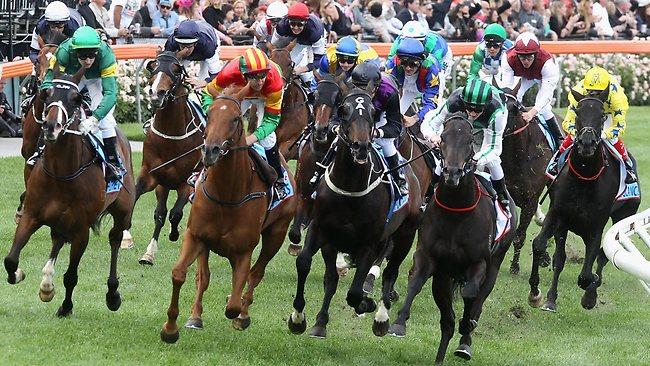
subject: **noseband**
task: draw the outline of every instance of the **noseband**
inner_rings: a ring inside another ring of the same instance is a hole
[[[589,126],[585,126],[580,129],[576,135],[576,141],[580,140],[582,136],[586,135],[587,134],[593,134],[597,142],[596,145],[600,144],[600,139],[597,133],[596,128]],[[597,98],[593,97],[585,97],[579,101],[577,107],[579,108],[580,104],[584,102],[585,101],[596,101],[600,106],[604,108],[604,102]]]
[[[249,147],[246,145],[239,146],[235,146],[234,138],[232,136],[229,138],[224,140],[220,148],[221,153],[220,154],[221,156],[225,156],[231,151],[238,151],[247,150]],[[238,111],[241,111],[241,102],[235,98],[225,95],[220,95],[215,98],[215,100],[222,99],[230,101],[235,103]],[[239,132],[236,140],[240,140],[243,133],[243,119],[241,113],[237,118],[237,124]]]
[[[70,126],[79,116],[80,107],[75,109],[71,115],[69,113],[66,107],[61,100],[60,100],[49,103],[43,110],[43,120],[44,122],[49,110],[53,107],[58,107],[59,112],[57,115],[57,124],[61,124],[62,128],[62,134],[68,133],[81,136],[82,135],[81,131],[68,129]],[[79,86],[73,82],[61,79],[54,79],[52,82],[54,88],[59,89],[65,89],[69,90],[73,88],[77,92],[79,93]]]

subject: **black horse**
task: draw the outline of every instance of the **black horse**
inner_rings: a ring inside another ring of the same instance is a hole
[[[440,320],[442,337],[436,358],[437,364],[443,361],[449,342],[453,335],[455,316],[453,309],[454,288],[463,283],[461,292],[464,302],[464,312],[458,328],[462,336],[456,355],[465,359],[471,359],[471,332],[476,328],[484,302],[494,286],[500,266],[514,236],[512,230],[495,243],[495,210],[493,199],[483,190],[474,174],[475,167],[471,159],[474,153],[472,145],[473,138],[472,126],[463,114],[455,113],[448,116],[445,122],[440,149],[443,174],[431,202],[427,207],[419,234],[412,272],[409,280],[407,296],[395,322],[389,329],[390,334],[400,337],[406,336],[406,322],[409,317],[412,302],[429,277],[433,276],[432,289],[434,299],[440,310],[441,316]],[[509,209],[513,214],[510,220],[511,228],[517,223],[514,202],[510,199]]]
[[[616,198],[619,186],[619,162],[601,142],[601,133],[606,116],[604,112],[604,104],[608,99],[609,89],[606,89],[596,97],[582,95],[572,90],[572,94],[577,102],[576,121],[576,129],[577,133],[573,147],[568,156],[567,162],[558,175],[550,190],[551,203],[541,231],[533,242],[533,260],[531,274],[529,281],[530,286],[529,303],[534,307],[539,307],[543,301],[539,286],[538,268],[541,254],[545,249],[549,238],[554,235],[556,246],[553,262],[554,274],[543,309],[556,312],[557,288],[560,273],[564,267],[566,257],[565,248],[566,237],[569,230],[581,237],[586,247],[585,259],[577,283],[585,292],[580,303],[586,309],[591,309],[595,306],[597,298],[597,288],[602,284],[602,270],[608,260],[601,247],[601,241],[603,230],[610,217],[614,223],[636,213],[640,203],[640,199],[617,202]],[[593,262],[597,259],[596,275],[592,273]],[[631,156],[636,170],[636,163]]]
[[[339,281],[335,263],[337,252],[349,253],[357,268],[353,281],[346,298],[348,304],[359,314],[373,312],[377,307],[376,302],[363,294],[362,286],[372,264],[392,239],[394,246],[391,257],[382,279],[382,296],[373,326],[373,333],[384,336],[388,329],[388,311],[391,305],[389,294],[397,278],[399,266],[410,250],[420,218],[419,206],[421,201],[419,184],[411,170],[407,169],[410,192],[407,204],[388,219],[391,200],[390,187],[381,181],[384,174],[379,156],[371,150],[374,108],[368,91],[374,90],[371,82],[366,90],[354,88],[344,97],[339,111],[340,123],[335,159],[326,171],[318,187],[304,248],[296,260],[298,278],[296,295],[293,304],[294,310],[288,321],[289,330],[298,335],[306,330],[304,287],[311,265],[312,258],[320,248],[326,267],[324,279],[325,293],[322,307],[310,332],[310,336],[321,338],[326,337],[326,327],[329,320],[328,310]]]

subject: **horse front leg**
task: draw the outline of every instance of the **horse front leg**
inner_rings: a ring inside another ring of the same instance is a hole
[[[195,300],[192,309],[191,315],[186,322],[184,326],[191,329],[203,329],[202,317],[203,307],[202,303],[203,295],[209,286],[210,276],[210,271],[208,261],[210,252],[206,247],[199,253],[195,276],[196,290]]]
[[[329,321],[329,309],[331,301],[336,291],[338,283],[339,277],[336,266],[336,261],[337,251],[330,245],[325,244],[321,249],[321,253],[326,267],[325,271],[323,284],[324,288],[324,296],[322,305],[320,310],[316,317],[316,321],[309,333],[310,337],[325,339],[327,332],[326,328]]]
[[[453,336],[455,325],[455,314],[453,308],[453,291],[452,287],[453,281],[446,275],[437,276],[432,278],[432,294],[440,312],[440,320],[441,338],[436,357],[436,364],[442,364],[449,342]]]
[[[472,265],[466,272],[465,276],[469,281],[463,286],[461,292],[464,302],[464,308],[463,315],[459,323],[459,331],[461,337],[458,348],[453,354],[466,360],[471,360],[471,343],[472,345],[471,333],[477,325],[477,321],[471,318],[475,303],[479,298],[481,286],[486,277],[487,263],[485,259],[484,259]]]
[[[20,253],[30,238],[36,230],[43,225],[29,214],[25,214],[21,219],[15,233],[13,243],[8,254],[4,259],[4,265],[8,275],[7,280],[9,284],[16,284],[25,279],[25,273],[18,267],[19,261]]]
[[[39,288],[39,298],[44,302],[48,302],[52,300],[55,294],[55,287],[53,281],[53,277],[55,273],[55,264],[60,250],[65,242],[65,238],[51,229],[52,248],[48,260],[42,270],[43,276]]]
[[[522,207],[516,232],[515,238],[513,242],[513,250],[514,248],[513,256],[510,267],[510,273],[513,275],[518,275],[520,271],[519,259],[521,250],[525,243],[526,237],[526,232],[534,214],[536,202],[535,201],[528,203]]]
[[[557,306],[558,286],[560,274],[563,271],[566,259],[566,250],[565,248],[568,231],[566,227],[561,227],[556,231],[555,240],[556,247],[553,259],[553,270],[554,272],[552,282],[547,294],[547,299],[541,309],[547,311],[556,312]]]
[[[169,236],[169,240],[173,242],[177,241],[179,237],[179,232],[178,227],[181,220],[183,216],[183,209],[189,200],[189,196],[191,192],[191,187],[186,183],[182,183],[177,192],[177,198],[175,203],[169,213],[170,231]]]
[[[161,340],[167,343],[175,343],[179,337],[178,327],[176,322],[179,314],[178,302],[181,288],[186,279],[187,269],[196,259],[204,248],[208,248],[204,244],[196,239],[188,229],[185,233],[180,253],[179,258],[173,268],[172,273],[172,281],[173,287],[171,301],[167,313],[168,319],[163,326],[160,334]]]
[[[78,266],[88,244],[89,232],[89,228],[83,228],[77,236],[71,240],[70,260],[68,268],[64,276],[64,283],[66,290],[65,298],[57,313],[58,318],[67,316],[71,313],[73,308],[72,295],[75,288],[78,282]]]
[[[346,297],[347,304],[353,308],[358,315],[375,311],[377,306],[374,300],[366,296],[363,291],[363,284],[375,259],[377,254],[369,246],[359,246],[359,247],[354,257],[356,259],[357,267],[352,283]]]
[[[110,311],[117,311],[121,305],[121,296],[118,290],[119,284],[119,280],[117,274],[117,264],[119,251],[123,236],[124,229],[126,228],[118,219],[114,218],[116,223],[109,233],[109,241],[111,249],[111,254],[109,276],[107,282],[107,286],[108,290],[106,294],[106,304]]]
[[[595,307],[597,298],[597,288],[600,284],[600,280],[599,276],[592,273],[593,264],[601,250],[601,244],[602,232],[601,232],[589,237],[583,237],[586,247],[585,257],[582,269],[578,278],[578,286],[586,291],[581,300],[581,304],[585,309],[589,310]]]
[[[157,186],[155,190],[157,201],[157,205],[154,214],[154,223],[155,225],[153,235],[145,253],[139,261],[140,264],[145,265],[153,265],[158,246],[158,241],[160,232],[164,224],[167,213],[167,208],[166,204],[169,193],[169,190],[161,186]]]
[[[555,233],[558,225],[558,218],[554,211],[551,208],[544,222],[542,229],[533,241],[533,257],[531,269],[531,273],[529,279],[530,291],[528,297],[529,305],[535,308],[541,307],[542,303],[543,297],[539,288],[539,268],[544,252],[546,251],[548,239]]]
[[[250,272],[251,264],[252,250],[241,254],[237,257],[228,257],[232,270],[232,282],[231,293],[226,304],[225,313],[226,318],[230,319],[234,319],[240,315],[243,306],[242,297],[243,290]]]
[[[289,238],[290,242],[288,249],[288,253],[293,256],[297,256],[300,252],[302,250],[302,246],[300,245],[301,239],[301,232],[303,225],[305,215],[304,208],[306,203],[304,198],[301,198],[298,203],[295,215],[289,233]]]

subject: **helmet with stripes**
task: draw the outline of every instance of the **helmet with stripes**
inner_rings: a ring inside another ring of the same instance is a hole
[[[462,91],[461,98],[467,108],[475,110],[482,110],[487,103],[492,99],[492,89],[491,85],[484,81],[476,78],[468,81]]]
[[[264,52],[257,48],[251,47],[245,51],[239,61],[239,67],[241,72],[244,76],[248,75],[252,75],[264,72],[267,72],[270,68],[270,62]]]

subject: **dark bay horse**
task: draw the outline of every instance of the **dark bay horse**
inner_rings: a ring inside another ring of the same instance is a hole
[[[117,266],[118,253],[124,230],[130,229],[132,212],[135,199],[130,147],[125,137],[118,131],[119,152],[127,170],[122,188],[116,193],[106,194],[104,176],[101,164],[97,164],[96,151],[78,130],[81,113],[82,98],[77,86],[84,71],[83,67],[75,76],[56,75],[51,88],[47,90],[43,128],[46,143],[43,158],[37,162],[27,184],[24,213],[16,230],[12,246],[4,261],[9,283],[16,284],[24,279],[24,272],[18,267],[20,253],[33,233],[43,225],[49,226],[51,230],[52,248],[50,257],[43,269],[43,275],[39,295],[42,301],[51,301],[54,295],[54,285],[53,281],[54,267],[59,251],[66,242],[71,243],[70,260],[68,269],[64,276],[65,298],[57,312],[57,316],[68,316],[73,309],[72,294],[78,280],[77,272],[79,263],[88,243],[90,228],[98,229],[102,216],[109,214],[113,217],[113,226],[109,233],[109,240],[111,247],[111,258],[106,301],[109,310],[116,311],[120,307],[121,299],[118,289]]]
[[[325,294],[321,309],[309,334],[313,337],[324,338],[329,317],[329,306],[338,284],[336,261],[337,252],[349,253],[357,268],[353,281],[346,298],[348,304],[359,314],[369,313],[378,309],[373,325],[373,332],[378,335],[386,334],[389,325],[388,311],[391,305],[389,294],[397,278],[399,266],[410,250],[420,218],[419,206],[421,202],[419,183],[411,170],[407,169],[410,195],[404,207],[389,217],[391,202],[390,188],[381,182],[384,172],[379,157],[371,148],[374,123],[373,118],[374,109],[371,98],[367,91],[374,90],[371,82],[367,90],[353,89],[344,97],[339,112],[340,122],[336,154],[333,162],[326,171],[317,189],[317,196],[312,209],[312,220],[309,226],[304,247],[295,262],[298,275],[296,294],[293,304],[294,309],[287,322],[291,333],[300,334],[306,330],[304,286],[311,266],[312,258],[320,248],[326,267],[324,279]],[[382,285],[383,292],[379,306],[363,293],[362,286],[372,264],[385,249],[389,241],[393,242],[394,248],[388,265],[383,274]]]
[[[147,67],[151,72],[151,102],[156,111],[143,144],[143,159],[136,185],[136,201],[143,194],[155,189],[157,204],[154,213],[155,228],[150,242],[145,253],[140,260],[141,264],[153,265],[158,244],[159,235],[167,215],[167,201],[170,191],[174,190],[178,193],[175,203],[169,214],[170,227],[169,240],[176,241],[179,237],[178,225],[183,215],[183,208],[187,204],[191,190],[187,180],[201,159],[200,149],[203,145],[203,130],[200,117],[190,106],[188,99],[189,89],[184,83],[186,73],[176,54],[168,50],[159,54],[154,62],[149,63]]]
[[[301,84],[300,77],[294,74],[293,65],[290,54],[291,50],[295,46],[295,42],[291,42],[286,48],[276,48],[270,47],[270,53],[269,58],[280,67],[285,84],[283,99],[281,108],[282,112],[279,124],[275,132],[280,149],[280,151],[287,160],[294,160],[298,158],[298,147],[296,143],[308,123],[310,116],[310,109],[308,103],[307,97]]]
[[[187,230],[185,232],[179,258],[172,271],[173,292],[167,314],[168,318],[161,332],[161,340],[170,343],[177,341],[179,334],[177,323],[179,294],[186,277],[187,268],[198,258],[196,281],[197,293],[191,316],[186,325],[191,328],[202,328],[202,297],[210,281],[208,259],[210,251],[227,258],[232,266],[232,290],[224,313],[236,329],[245,330],[250,324],[248,310],[253,301],[253,291],[262,279],[266,266],[281,247],[297,204],[296,196],[292,196],[271,211],[267,211],[271,198],[268,186],[253,169],[253,163],[247,150],[240,104],[241,96],[248,94],[248,85],[234,95],[224,94],[216,98],[210,110],[206,133],[203,162],[207,168],[204,179],[197,182],[196,197],[191,208]],[[251,257],[261,235],[262,239],[262,248],[255,264],[251,269]],[[247,282],[248,288],[242,299],[242,291]],[[290,183],[295,187],[293,176],[289,174]]]
[[[471,359],[471,332],[476,328],[484,302],[493,288],[501,264],[514,236],[513,230],[493,246],[495,231],[495,212],[493,199],[483,192],[474,173],[475,166],[470,162],[474,153],[472,127],[464,115],[456,113],[448,116],[444,124],[440,149],[443,173],[431,202],[427,207],[418,236],[418,244],[415,252],[412,273],[409,280],[407,296],[395,322],[389,329],[390,334],[402,337],[406,335],[406,322],[409,318],[413,299],[418,294],[429,277],[433,277],[432,284],[433,297],[440,310],[441,316],[440,323],[442,336],[436,358],[436,363],[441,363],[454,332],[453,289],[463,282],[461,293],[464,301],[463,316],[459,324],[459,330],[462,336],[455,354],[466,359]],[[516,221],[514,202],[510,199],[510,210],[513,214],[510,223],[513,228]]]
[[[543,222],[543,215],[538,205],[539,198],[548,181],[544,171],[554,152],[549,145],[544,134],[537,124],[537,119],[527,123],[521,117],[522,112],[526,110],[516,97],[517,91],[512,91],[508,89],[504,89],[508,111],[508,118],[503,137],[502,152],[502,164],[508,189],[517,206],[521,209],[515,238],[513,242],[514,253],[510,268],[510,273],[518,274],[520,269],[519,262],[521,249],[525,243],[527,230],[533,217],[539,214]],[[544,251],[542,263],[544,267],[548,266],[550,259],[548,253]]]
[[[323,158],[333,141],[335,135],[331,131],[330,121],[341,101],[342,90],[348,91],[348,87],[342,82],[346,75],[342,74],[336,77],[330,75],[316,76],[318,83],[315,93],[314,106],[314,124],[311,130],[309,138],[303,145],[298,147],[300,152],[296,167],[297,192],[299,199],[298,207],[289,233],[290,245],[288,250],[291,255],[298,255],[301,249],[301,229],[309,225],[313,203],[312,193],[314,189],[309,182],[313,176],[317,165]]]
[[[545,249],[549,238],[554,235],[556,246],[553,261],[554,273],[552,283],[547,294],[547,300],[542,309],[556,312],[557,288],[560,274],[564,267],[566,258],[565,245],[567,234],[569,230],[581,237],[585,245],[585,258],[577,283],[585,291],[580,304],[586,309],[591,309],[597,304],[597,289],[602,283],[602,270],[608,260],[601,247],[602,232],[610,217],[614,223],[637,212],[641,199],[634,199],[617,202],[616,197],[619,187],[619,163],[602,141],[601,134],[606,117],[604,113],[604,104],[608,99],[609,87],[596,97],[584,96],[572,91],[573,96],[577,102],[576,121],[576,138],[565,165],[558,175],[550,190],[551,203],[541,231],[533,241],[533,260],[530,280],[529,304],[534,307],[539,307],[542,303],[542,297],[539,287],[539,276],[538,269],[541,255]],[[593,263],[597,260],[596,274],[592,273]]]

